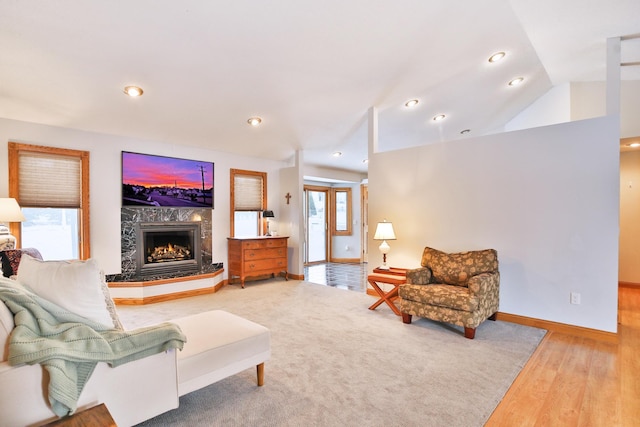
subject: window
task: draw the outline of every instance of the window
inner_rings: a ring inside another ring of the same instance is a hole
[[[231,237],[255,237],[261,235],[261,231],[264,227],[261,223],[261,213],[266,207],[267,193],[266,189],[267,178],[266,173],[244,170],[230,169],[231,199]]]
[[[86,259],[90,258],[89,233],[89,152],[9,142],[8,146],[9,166],[9,196],[17,199],[27,220],[19,224],[12,224],[12,231],[21,247],[35,247],[42,253],[43,258],[51,260],[68,259]]]
[[[332,202],[331,206],[332,224],[332,234],[337,236],[346,235],[351,235],[352,231],[351,222],[352,224],[351,199],[351,188],[332,188]]]

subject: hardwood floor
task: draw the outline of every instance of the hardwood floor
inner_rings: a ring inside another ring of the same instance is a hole
[[[619,323],[618,343],[611,343],[554,332],[549,332],[509,390],[485,426],[640,426],[640,288],[619,287]]]

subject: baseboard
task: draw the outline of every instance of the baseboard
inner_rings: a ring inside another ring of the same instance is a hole
[[[634,288],[640,288],[640,283],[629,282],[619,281],[618,284],[619,287]]]
[[[359,264],[361,263],[361,259],[359,258],[333,258],[329,260],[331,261],[329,262],[336,263],[347,263],[351,264],[355,263]]]
[[[497,315],[497,320],[535,327],[547,330],[570,335],[607,342],[614,343],[618,343],[618,335],[615,333],[603,331],[577,326],[550,321],[533,318],[506,313],[498,312]]]
[[[117,305],[142,305],[155,303],[196,296],[214,293],[218,291],[223,286],[221,282],[210,288],[192,290],[168,294],[144,297],[140,298],[113,298],[114,303]]]

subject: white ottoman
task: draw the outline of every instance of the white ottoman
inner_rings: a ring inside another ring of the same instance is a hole
[[[179,326],[187,339],[182,351],[177,351],[178,394],[181,396],[252,367],[257,366],[257,386],[262,386],[264,382],[264,362],[270,359],[270,331],[263,326],[233,314],[219,310],[214,310],[176,319],[171,321]]]

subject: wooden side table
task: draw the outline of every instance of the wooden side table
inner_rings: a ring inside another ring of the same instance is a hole
[[[406,273],[408,269],[404,268],[391,267],[388,269],[381,269],[380,267],[376,267],[373,271],[374,274],[381,274],[392,275],[401,276],[406,278]]]
[[[406,283],[406,274],[400,274],[399,270],[394,273],[389,274],[390,270],[380,270],[376,269],[373,274],[368,275],[368,282],[381,298],[369,307],[370,310],[374,310],[384,302],[389,306],[396,315],[400,316],[401,313],[393,301],[398,298],[398,289],[400,285]],[[379,283],[391,284],[394,288],[387,292],[386,292],[377,284]],[[376,270],[385,272],[387,274],[376,273]]]

